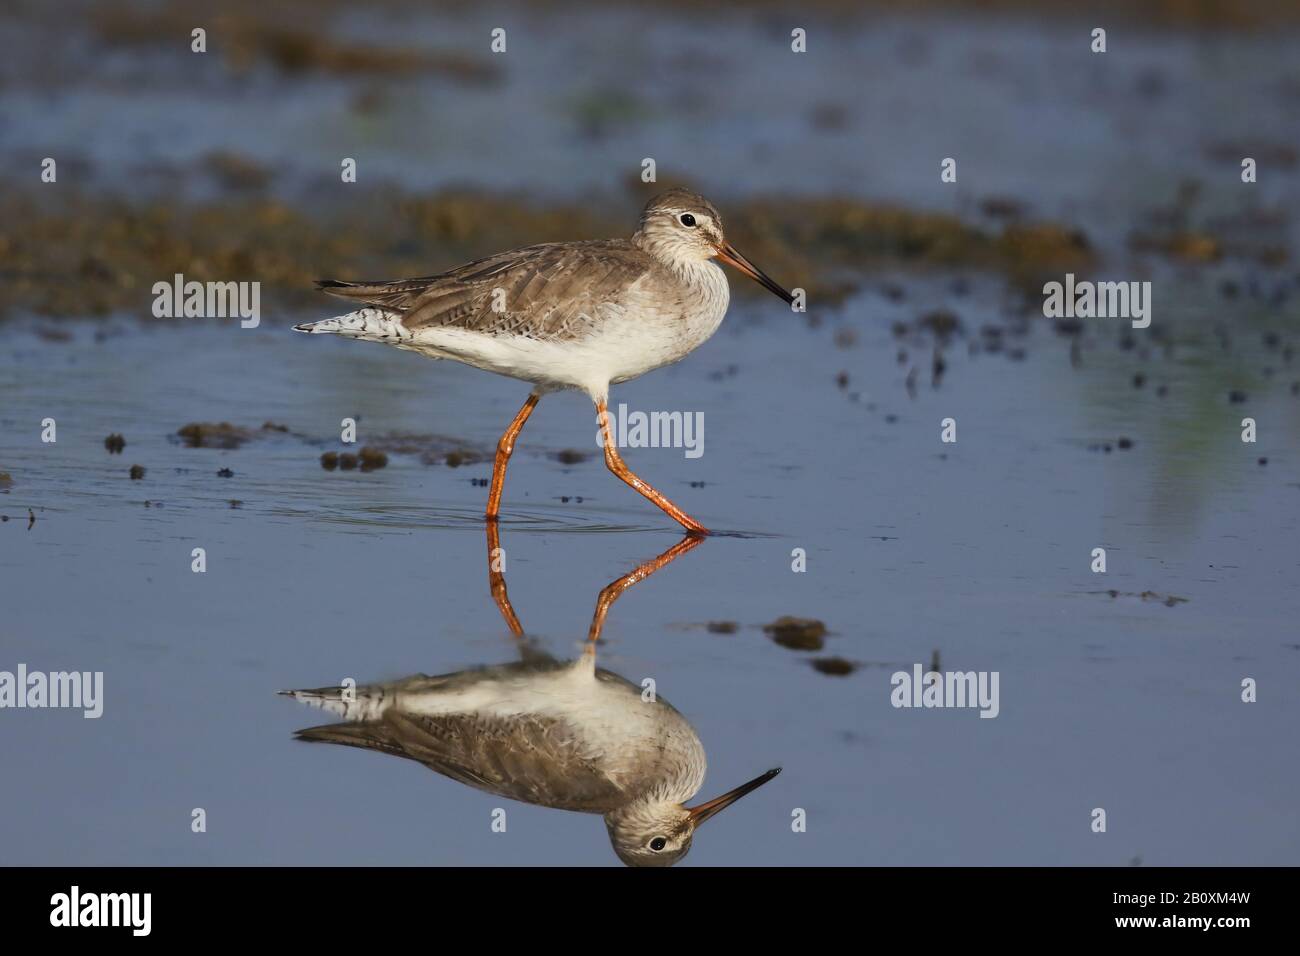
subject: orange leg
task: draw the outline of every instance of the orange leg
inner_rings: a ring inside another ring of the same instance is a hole
[[[498,517],[507,465],[513,451],[515,441],[539,400],[540,396],[534,392],[527,400],[501,437],[497,446],[486,514],[488,521],[495,521]]]
[[[499,528],[497,521],[489,520],[486,522],[487,534],[489,581],[492,597],[509,628],[515,637],[523,637],[524,631],[509,599],[503,571],[506,553],[500,549]]]
[[[632,571],[607,585],[599,594],[588,635],[587,651],[593,653],[611,606],[625,591],[702,543],[704,537],[688,534],[680,541],[658,556],[643,563]],[[499,525],[489,520],[486,524],[487,536],[489,580],[492,597],[513,635],[518,638],[524,637],[524,629],[509,599],[503,568],[505,556],[500,547]]]
[[[709,533],[707,529],[688,515],[667,498],[646,482],[633,473],[623,461],[617,450],[616,444],[610,432],[606,403],[598,402],[596,406],[603,439],[605,461],[610,471],[635,490],[651,501],[680,524],[690,533],[700,535]]]
[[[609,584],[599,593],[588,636],[588,650],[593,649],[600,636],[610,607],[621,596],[623,592],[702,543],[704,539],[697,534],[688,534],[679,542],[657,557],[645,562],[629,573]]]

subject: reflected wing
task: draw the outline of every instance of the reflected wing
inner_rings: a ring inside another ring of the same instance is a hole
[[[543,244],[506,252],[470,263],[441,275],[386,282],[341,282],[327,279],[317,284],[323,290],[367,305],[402,312],[402,323],[412,332],[427,328],[456,328],[496,335],[516,335],[541,339],[564,339],[581,334],[602,307],[619,307],[628,288],[649,270],[647,257],[625,240]]]
[[[321,726],[298,731],[298,739],[341,744],[379,751],[417,761],[439,773],[470,786],[519,801],[564,809],[603,813],[628,799],[622,790],[583,753],[563,723],[553,719],[528,716],[497,721],[472,715],[423,715],[391,711],[377,720]]]

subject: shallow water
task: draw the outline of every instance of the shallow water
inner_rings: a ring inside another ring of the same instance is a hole
[[[638,683],[647,676],[692,721],[710,756],[705,798],[778,765],[786,772],[702,829],[689,860],[698,863],[1289,863],[1300,848],[1294,821],[1297,642],[1297,429],[1300,401],[1276,375],[1233,406],[1217,381],[1268,360],[1244,333],[1226,364],[1212,335],[1165,358],[1120,351],[1099,321],[1075,370],[1066,343],[1038,323],[1023,338],[1026,361],[951,347],[944,381],[908,399],[884,302],[859,300],[842,320],[859,334],[849,349],[775,305],[739,306],[720,333],[687,362],[614,390],[630,408],[703,410],[706,453],[689,460],[680,449],[627,449],[632,466],[721,534],[629,590],[610,613],[600,664]],[[221,323],[142,331],[129,324],[71,325],[72,341],[52,344],[17,323],[5,327],[0,362],[0,456],[14,483],[0,498],[0,573],[5,581],[4,666],[105,671],[105,716],[90,721],[71,711],[8,710],[0,730],[14,760],[0,839],[9,863],[613,863],[599,818],[508,803],[508,835],[492,833],[489,812],[503,802],[389,757],[302,745],[290,736],[320,716],[274,693],[281,688],[379,680],[513,659],[512,639],[489,595],[482,510],[487,463],[451,468],[395,453],[381,471],[325,472],[317,461],[349,414],[360,421],[359,445],[384,432],[443,433],[488,449],[526,391],[516,383],[374,345],[294,336],[285,320],[252,331]],[[578,654],[599,589],[679,539],[667,520],[606,472],[598,457],[563,466],[551,454],[565,448],[595,451],[594,417],[584,398],[562,394],[546,398],[524,432],[507,482],[502,537],[510,595],[528,633],[559,658]],[[893,709],[889,676],[937,653],[945,669],[999,671],[1001,711]],[[192,419],[290,427],[232,450],[185,447],[170,436]],[[760,629],[783,614],[821,618],[831,632],[820,655],[787,650]],[[861,665],[846,678],[819,674],[808,661],[831,654]],[[1263,422],[1256,446],[1238,440],[1244,413]],[[978,283],[965,310],[968,320],[993,307]],[[1238,701],[1243,676],[1260,681],[1259,703]],[[1109,833],[1089,832],[1090,810],[1108,808]],[[939,420],[957,418],[958,442],[940,443]],[[1108,573],[1090,573],[1091,549],[1108,549]],[[207,809],[208,833],[190,833],[191,808]],[[39,442],[42,418],[57,419],[57,444]],[[192,548],[207,549],[207,573],[190,572]],[[791,572],[791,549],[807,549],[807,573]],[[1136,596],[1148,590],[1187,599],[1173,606]],[[102,447],[110,431],[127,438],[120,457]],[[790,832],[793,808],[807,810],[807,833]],[[736,634],[709,633],[713,620],[737,621]],[[1125,435],[1132,449],[1088,450]],[[1151,381],[1137,390],[1127,380],[1139,368]]]
[[[60,184],[127,195],[218,196],[199,163],[213,149],[237,151],[269,168],[269,194],[292,205],[329,199],[341,156],[359,154],[362,191],[390,181],[410,190],[465,184],[534,198],[619,197],[644,156],[720,196],[841,194],[954,212],[988,226],[978,200],[1000,196],[1086,231],[1110,278],[1153,280],[1154,325],[1126,342],[1119,320],[1087,320],[1076,350],[993,276],[950,272],[869,274],[840,310],[811,303],[815,326],[771,300],[738,299],[719,334],[684,362],[613,390],[613,407],[704,414],[704,450],[628,448],[629,465],[718,533],[625,593],[608,615],[599,664],[637,684],[647,677],[691,721],[709,755],[706,799],[778,765],[785,772],[701,829],[688,864],[1294,864],[1300,857],[1295,749],[1300,671],[1300,370],[1295,266],[1266,270],[1247,257],[1188,264],[1130,252],[1130,233],[1171,217],[1296,245],[1294,159],[1297,106],[1294,37],[1113,28],[1109,60],[1084,54],[1088,23],[867,16],[850,24],[810,17],[810,54],[790,61],[787,25],[764,14],[666,18],[654,29],[631,28],[627,9],[535,13],[481,6],[453,14],[348,12],[331,29],[368,42],[486,51],[488,28],[509,13],[511,52],[496,88],[425,76],[403,79],[277,74],[263,63],[242,74],[161,45],[106,54],[83,18],[5,22],[13,51],[0,66],[0,145],[20,157],[61,156]],[[344,416],[359,421],[359,446],[403,435],[438,436],[418,448],[488,452],[528,392],[521,384],[373,345],[291,333],[314,314],[265,314],[257,330],[233,322],[7,321],[0,325],[0,474],[0,669],[104,671],[104,716],[89,721],[73,710],[0,711],[0,752],[6,754],[0,863],[615,864],[600,818],[505,802],[393,757],[295,743],[292,733],[322,718],[276,690],[434,674],[515,659],[518,648],[488,590],[485,462],[454,467],[397,452],[380,471],[324,471]],[[599,590],[680,540],[677,527],[604,470],[591,405],[578,395],[547,396],[522,435],[506,486],[501,536],[511,600],[528,634],[559,658],[580,654]],[[890,677],[938,655],[942,669],[999,673],[999,715],[892,707]],[[791,651],[762,630],[784,614],[820,619],[829,630],[822,651]],[[175,432],[192,421],[233,423],[255,434],[234,450],[186,447]],[[955,311],[965,330],[947,342],[890,327],[939,308]],[[1237,180],[1237,145],[1272,158],[1249,193]],[[937,184],[938,158],[959,156],[959,187]],[[819,673],[811,661],[833,656],[856,666],[846,677]],[[1259,681],[1258,703],[1240,702],[1242,679]],[[1258,443],[1239,440],[1245,416],[1257,419]],[[1094,807],[1108,810],[1107,833],[1090,832]],[[1096,547],[1107,549],[1107,573],[1089,570]],[[57,443],[40,441],[44,418],[57,420]],[[110,432],[127,439],[121,456],[103,448]],[[509,812],[505,835],[491,829],[496,806]],[[196,807],[207,811],[207,833],[189,829]],[[555,459],[566,448],[590,453],[577,465]],[[956,419],[957,443],[939,440],[947,417]],[[202,547],[208,570],[193,574],[191,550]],[[936,347],[947,372],[930,381]]]

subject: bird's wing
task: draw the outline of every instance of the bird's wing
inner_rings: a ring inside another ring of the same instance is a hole
[[[328,725],[297,731],[298,739],[334,743],[376,750],[417,761],[443,775],[473,787],[518,801],[571,810],[604,812],[626,801],[628,795],[587,756],[562,721],[528,714],[506,720],[463,714],[425,715],[391,710],[378,720]]]
[[[455,328],[495,335],[515,335],[541,339],[563,339],[577,335],[595,320],[599,309],[621,306],[629,288],[651,268],[646,255],[625,240],[543,244],[505,252],[458,267],[442,275],[386,282],[347,283],[328,280],[317,283],[322,290],[369,305],[401,312],[403,325],[413,332],[424,328]]]

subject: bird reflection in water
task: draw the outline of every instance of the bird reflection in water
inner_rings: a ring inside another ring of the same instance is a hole
[[[521,661],[436,676],[416,675],[384,684],[288,691],[283,693],[342,717],[345,721],[298,731],[297,739],[361,747],[415,760],[446,777],[506,798],[559,809],[602,814],[616,855],[631,866],[669,866],[686,856],[698,826],[778,774],[778,767],[712,800],[689,808],[685,805],[702,786],[706,767],[705,751],[693,728],[670,703],[596,664],[596,648],[609,608],[625,590],[699,545],[703,539],[692,535],[605,587],[599,595],[583,652],[575,661],[558,661],[529,643],[509,599],[504,576],[498,568],[499,534],[496,522],[487,522],[489,580],[492,596],[518,644]]]

